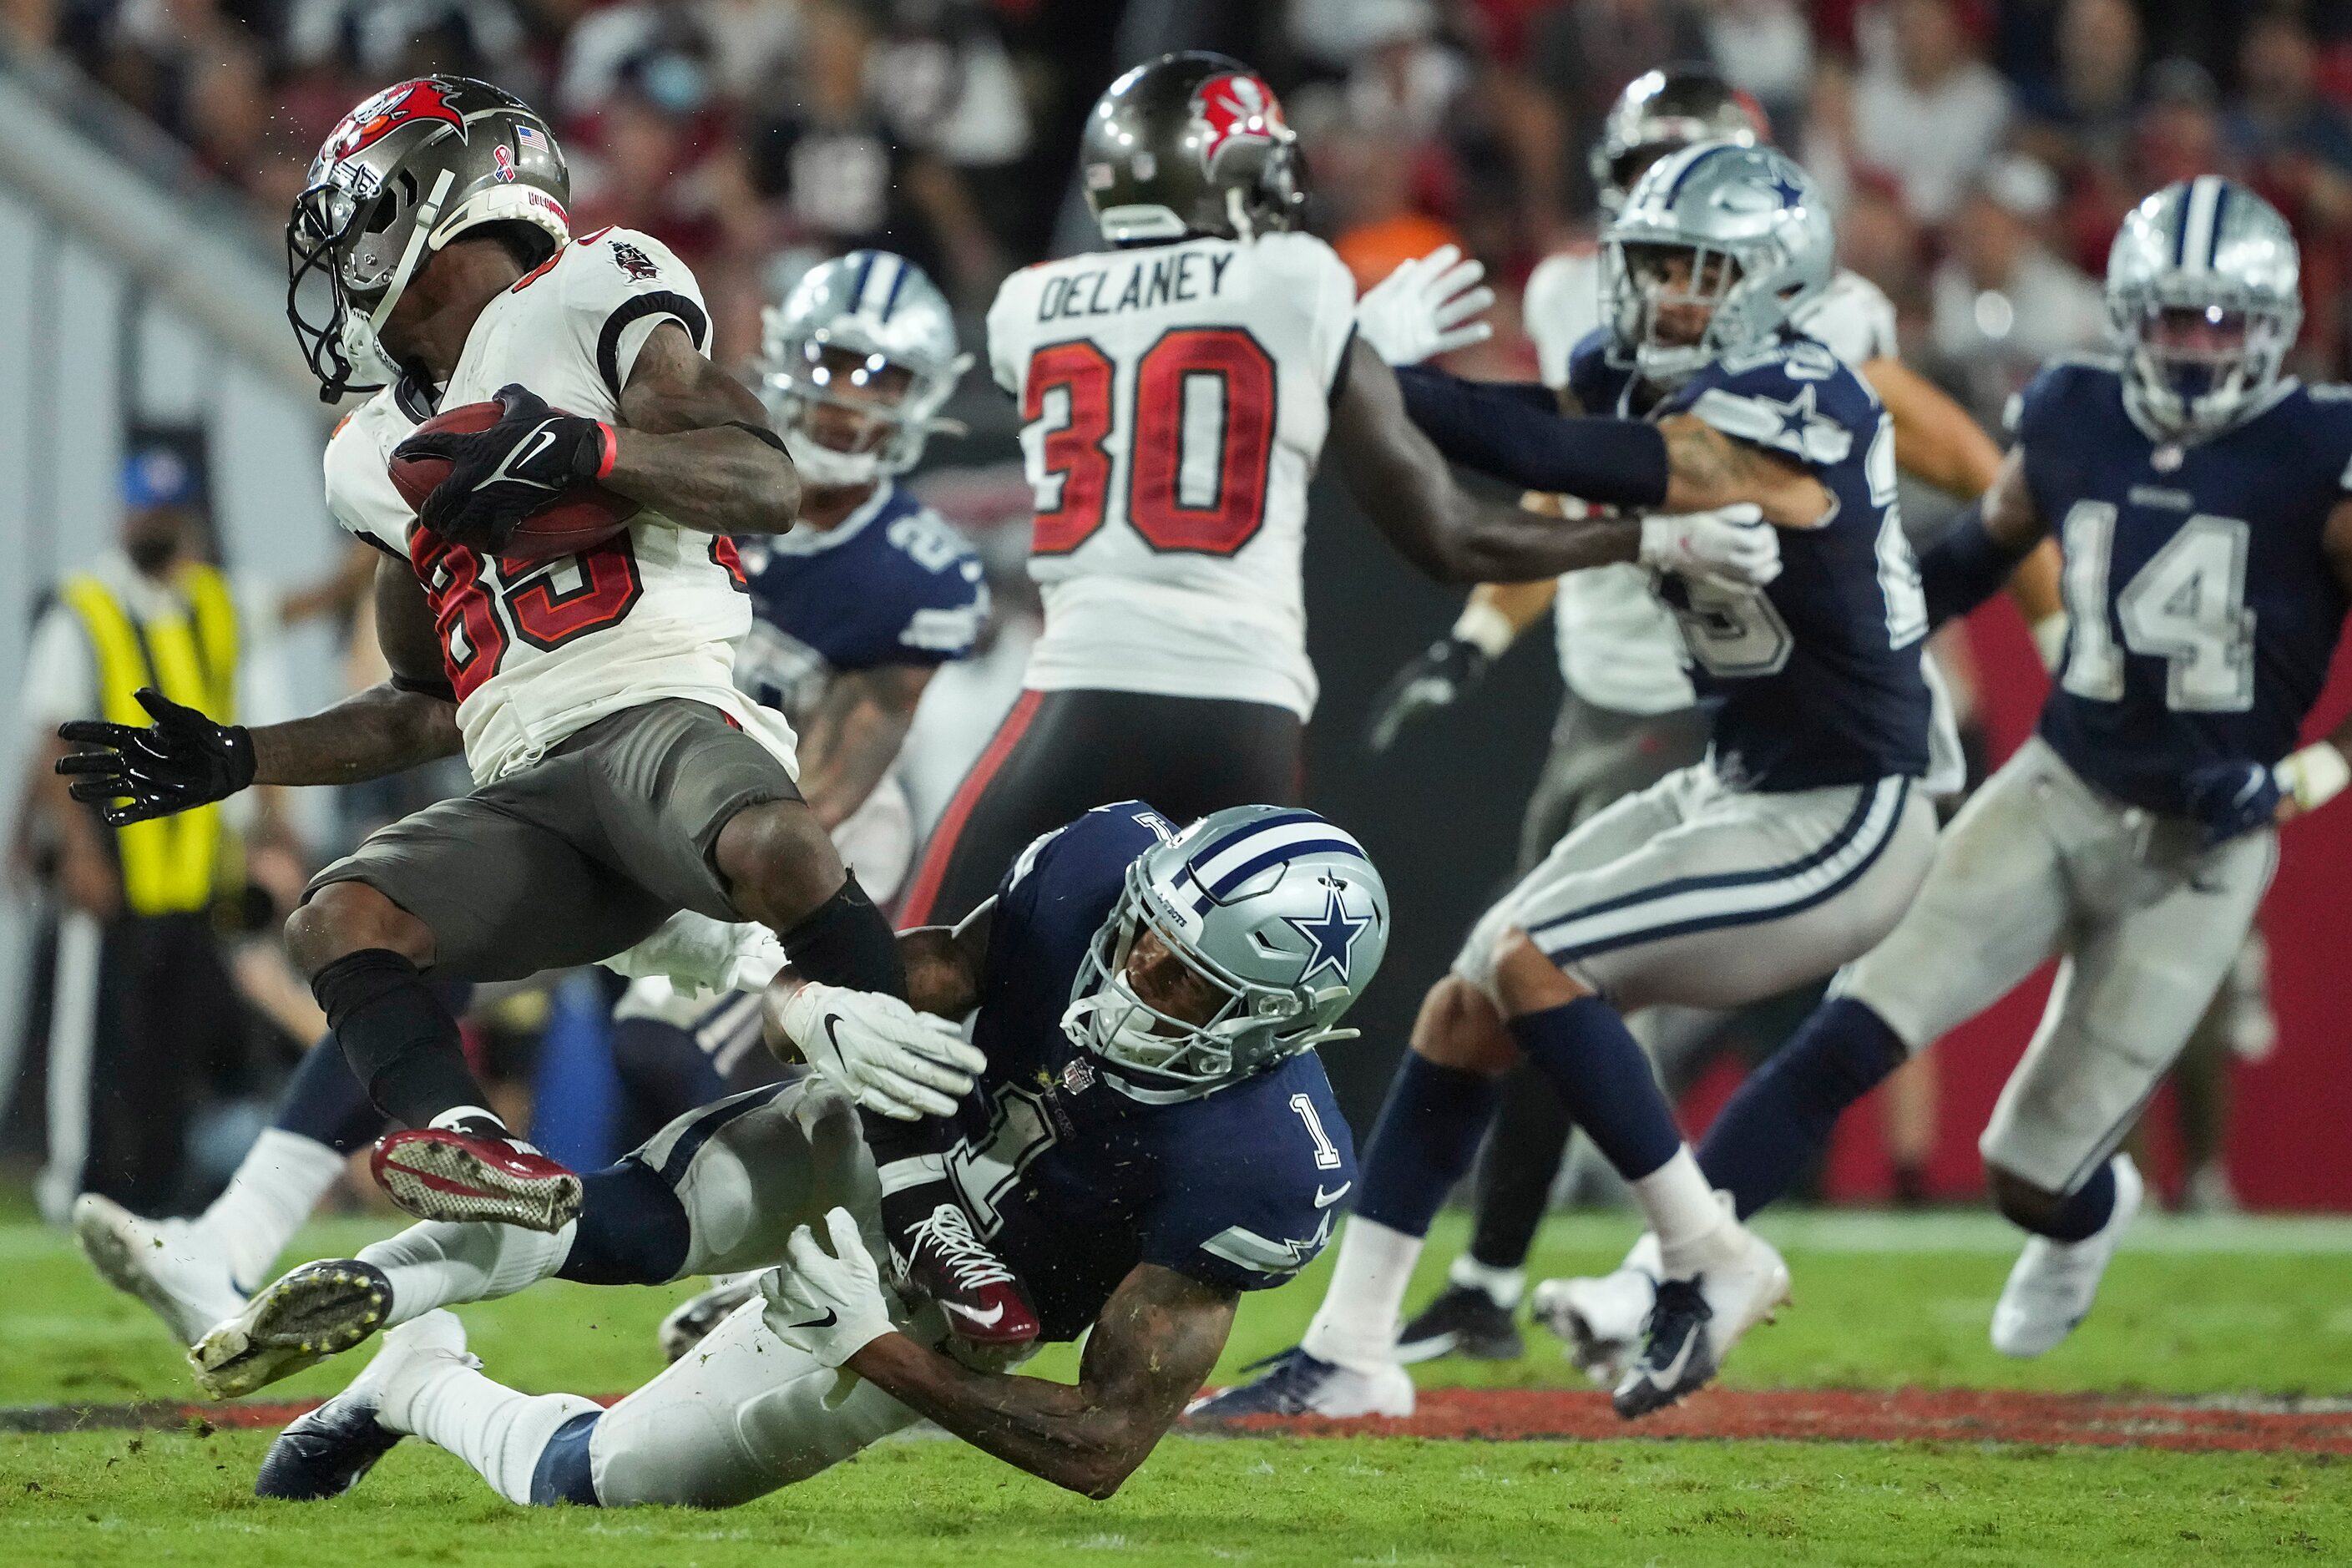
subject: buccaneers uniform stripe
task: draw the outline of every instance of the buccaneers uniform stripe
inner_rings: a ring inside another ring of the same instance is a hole
[[[901,911],[902,925],[914,926],[927,923],[958,839],[978,802],[1030,726],[1045,694],[1039,690],[1024,690],[992,740],[967,774],[933,832]]]

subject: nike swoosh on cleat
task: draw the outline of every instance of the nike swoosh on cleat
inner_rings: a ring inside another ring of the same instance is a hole
[[[954,1301],[942,1300],[939,1303],[943,1309],[955,1312],[982,1327],[993,1327],[1003,1320],[1005,1309],[1002,1303],[985,1313]]]
[[[798,1323],[787,1324],[788,1328],[797,1330],[814,1330],[833,1327],[838,1321],[837,1310],[829,1309],[822,1319]]]
[[[1696,1345],[1698,1334],[1696,1331],[1685,1337],[1675,1358],[1662,1371],[1644,1365],[1638,1369],[1643,1378],[1654,1387],[1663,1390],[1669,1390],[1679,1382]]]
[[[1339,1189],[1327,1194],[1320,1186],[1318,1182],[1313,1205],[1319,1210],[1327,1207],[1338,1201],[1352,1189],[1352,1181],[1342,1184]]]

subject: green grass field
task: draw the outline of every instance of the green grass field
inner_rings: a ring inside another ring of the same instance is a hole
[[[248,1492],[266,1433],[89,1431],[0,1436],[0,1564],[276,1563],[655,1564],[810,1563],[2034,1563],[2352,1561],[2352,1460],[2318,1453],[2200,1453],[1987,1443],[1593,1442],[1453,1443],[1403,1437],[1171,1439],[1117,1500],[1097,1505],[1066,1495],[948,1440],[896,1441],[811,1483],[733,1513],[510,1509],[446,1455],[404,1445],[350,1499],[310,1507],[257,1502]],[[1795,1308],[1743,1345],[1725,1381],[1736,1388],[2007,1388],[2168,1394],[2352,1395],[2352,1228],[2329,1222],[2144,1223],[2110,1274],[2098,1313],[2065,1347],[2035,1363],[2005,1362],[1986,1346],[1983,1324],[2012,1256],[2012,1234],[1983,1215],[1904,1220],[1797,1215],[1774,1225],[1798,1280]],[[192,1397],[174,1348],[139,1305],[105,1289],[61,1239],[26,1224],[0,1227],[0,1406]],[[677,1291],[602,1290],[557,1284],[463,1313],[490,1373],[524,1388],[617,1393],[656,1370],[650,1330]],[[1320,1294],[1320,1275],[1248,1302],[1223,1372],[1293,1341]],[[1419,1369],[1423,1384],[1582,1385],[1538,1332],[1529,1359],[1508,1366],[1444,1361]],[[1622,1219],[1574,1219],[1548,1229],[1536,1265],[1544,1273],[1608,1265],[1629,1235]],[[347,1221],[305,1234],[307,1253],[344,1253],[381,1227]],[[271,1391],[291,1398],[330,1393],[352,1368],[330,1364]],[[1055,1352],[1035,1366],[1066,1376],[1071,1357]]]

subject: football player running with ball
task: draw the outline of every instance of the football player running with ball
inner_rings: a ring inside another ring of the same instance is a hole
[[[1055,1485],[1106,1498],[1147,1458],[1223,1352],[1242,1293],[1280,1286],[1318,1255],[1355,1175],[1349,1134],[1314,1048],[1349,1037],[1341,1018],[1381,964],[1390,910],[1380,877],[1352,837],[1311,812],[1255,805],[1219,812],[1182,830],[1133,800],[1091,811],[1027,848],[982,908],[957,928],[918,928],[898,938],[916,1005],[946,1018],[970,1015],[989,1068],[958,1109],[950,1176],[990,1242],[1029,1284],[1049,1341],[1087,1340],[1075,1384],[1009,1375],[1006,1356],[956,1347],[937,1312],[891,1291],[873,1262],[880,1181],[845,1099],[822,1076],[730,1098],[680,1120],[611,1170],[593,1174],[581,1220],[557,1237],[492,1225],[420,1225],[350,1259],[297,1270],[366,1280],[367,1306],[310,1329],[339,1346],[394,1324],[373,1363],[342,1393],[278,1437],[256,1484],[262,1496],[312,1500],[341,1494],[405,1434],[453,1451],[516,1504],[735,1506],[814,1474],[921,1418]],[[507,1294],[551,1275],[616,1284],[782,1260],[760,1290],[671,1368],[606,1411],[576,1394],[523,1394],[483,1375],[446,1304]],[[826,1007],[790,969],[768,990],[772,1037],[807,1036]],[[315,1349],[250,1346],[233,1389],[251,1388],[320,1359]]]
[[[2206,175],[2160,190],[2130,214],[2113,245],[2105,284],[2116,357],[2053,363],[2023,392],[2013,413],[2015,440],[1993,489],[1922,563],[1930,615],[1939,619],[1969,611],[2044,536],[2060,542],[2071,629],[2059,678],[2033,736],[1987,783],[1948,829],[1920,896],[1891,935],[1839,977],[1831,1000],[1735,1095],[1699,1148],[1700,1165],[1747,1215],[1780,1196],[1825,1143],[1839,1114],[1909,1057],[1992,1004],[2053,954],[2062,964],[2041,1024],[1979,1141],[2000,1210],[2031,1234],[1990,1320],[1994,1348],[2024,1358],[2050,1351],[2088,1313],[2104,1268],[2141,1202],[2142,1179],[2117,1149],[2234,962],[2277,860],[2276,826],[2334,798],[2352,777],[2352,722],[2298,750],[2299,733],[2322,689],[2352,596],[2352,388],[2301,384],[2281,372],[2302,320],[2296,246],[2282,216],[2242,184]],[[1537,1302],[1580,1298],[1589,1310],[1553,1320],[1598,1358],[1629,1342],[1646,1307],[1647,1283],[1626,1268],[1603,1279],[1538,1287]]]
[[[432,76],[393,86],[352,111],[321,147],[289,222],[289,314],[326,398],[375,389],[328,444],[326,494],[340,523],[382,551],[375,608],[392,679],[313,718],[247,731],[147,698],[154,725],[70,724],[67,737],[104,748],[62,759],[78,795],[123,824],[216,800],[249,785],[356,783],[463,749],[478,787],[387,826],[314,879],[287,934],[354,1073],[382,1112],[410,1128],[378,1143],[373,1168],[398,1204],[425,1218],[485,1218],[553,1233],[577,1215],[581,1179],[510,1134],[466,1067],[456,1022],[427,978],[506,979],[603,959],[636,944],[677,913],[768,925],[804,974],[839,988],[838,1042],[931,1049],[950,1087],[969,1081],[940,1034],[910,1013],[895,941],[795,786],[794,737],[782,717],[737,689],[731,669],[751,614],[730,535],[781,535],[795,521],[801,481],[757,397],[706,358],[709,323],[692,275],[655,238],[619,228],[571,236],[566,164],[545,121],[500,89]],[[915,1287],[1015,1331],[1027,1320],[1015,1294],[961,1283],[980,1277],[969,1230],[940,1217],[953,1203],[934,1181],[892,1205],[886,1229]],[[625,530],[578,553],[532,561],[503,555],[531,512],[593,486],[643,507]],[[394,457],[446,459],[450,470],[413,512],[387,471]],[[874,1111],[873,1144],[933,1162],[938,1124],[895,1124]],[[411,434],[433,412],[496,400],[502,416],[477,434]]]
[[[1893,423],[1866,384],[1790,321],[1833,276],[1832,220],[1807,175],[1773,150],[1703,142],[1660,160],[1637,183],[1607,235],[1612,331],[1587,341],[1569,378],[1574,405],[1602,417],[1563,417],[1549,387],[1478,385],[1423,370],[1400,373],[1412,414],[1448,455],[1528,489],[1644,512],[1738,507],[1779,549],[1783,570],[1760,588],[1680,577],[1666,584],[1705,695],[1721,698],[1710,755],[1573,828],[1479,923],[1424,1005],[1368,1149],[1360,1192],[1326,1299],[1302,1345],[1198,1413],[1208,1420],[1263,1413],[1410,1414],[1414,1386],[1396,1357],[1400,1306],[1431,1218],[1469,1163],[1496,1107],[1498,1079],[1524,1056],[1549,1076],[1570,1116],[1630,1184],[1662,1247],[1662,1275],[1644,1356],[1615,1391],[1625,1416],[1666,1405],[1708,1381],[1733,1342],[1786,1299],[1789,1276],[1774,1249],[1737,1223],[1701,1174],[1622,1012],[1660,1003],[1735,1007],[1831,971],[1891,931],[1927,868],[1937,829],[1925,791],[1933,704],[1921,665],[1928,616],[1896,510]]]

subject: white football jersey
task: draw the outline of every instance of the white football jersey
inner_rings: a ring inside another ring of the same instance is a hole
[[[1621,712],[1653,714],[1687,708],[1696,699],[1686,670],[1684,637],[1670,611],[1656,598],[1646,569],[1629,564],[1563,574],[1555,603],[1555,629],[1562,678],[1569,689],[1586,700]],[[1602,323],[1601,255],[1596,248],[1582,247],[1549,256],[1532,270],[1524,291],[1522,316],[1546,385],[1565,386],[1571,354],[1577,343]],[[1829,285],[1793,318],[1798,329],[1822,342],[1842,361],[1853,366],[1897,353],[1895,310],[1882,290],[1857,273],[1841,268]]]
[[[1318,685],[1307,655],[1301,567],[1308,485],[1328,431],[1329,395],[1354,324],[1355,289],[1348,269],[1321,239],[1280,232],[1241,242],[1209,237],[1061,259],[1024,268],[1005,282],[987,318],[992,374],[1022,403],[1024,468],[1036,497],[1030,573],[1041,587],[1046,620],[1024,679],[1031,689],[1098,689],[1272,703],[1309,717]]]
[[[382,391],[341,425],[326,449],[326,489],[331,509],[344,528],[412,562],[436,616],[470,770],[483,783],[531,763],[569,735],[603,716],[663,698],[688,698],[721,710],[796,770],[793,733],[782,717],[740,692],[732,680],[735,650],[752,617],[730,541],[677,526],[648,510],[606,544],[569,556],[509,565],[425,533],[388,478],[390,452],[430,411],[417,405],[412,387]],[[437,405],[448,409],[491,398],[501,386],[517,382],[564,411],[612,421],[635,358],[661,321],[676,321],[704,348],[709,320],[692,273],[654,237],[615,227],[579,237],[483,309]]]

